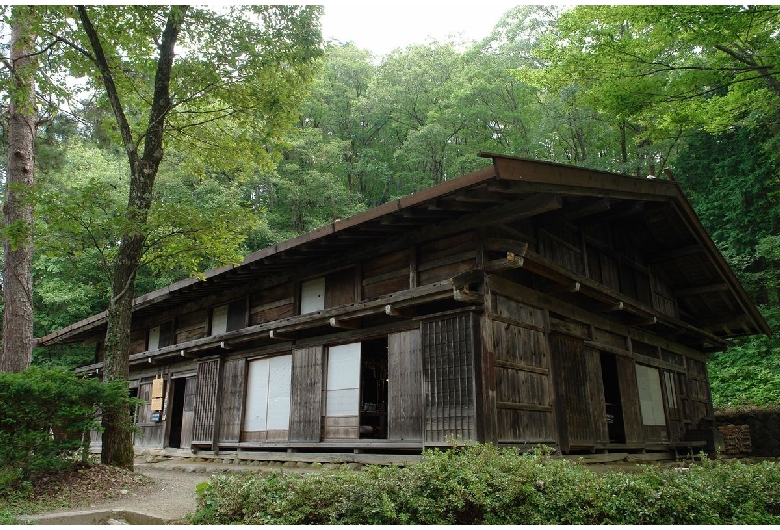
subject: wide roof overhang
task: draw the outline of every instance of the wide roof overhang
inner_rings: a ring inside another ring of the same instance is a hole
[[[494,162],[483,169],[384,204],[346,219],[341,219],[295,238],[268,247],[246,256],[241,263],[207,271],[200,277],[186,279],[134,299],[134,318],[142,318],[236,286],[251,278],[283,276],[316,263],[323,267],[347,254],[366,255],[383,242],[413,242],[425,237],[425,231],[445,223],[466,228],[499,223],[516,215],[519,209],[538,207],[553,222],[567,220],[578,223],[609,220],[636,227],[636,241],[648,262],[669,280],[685,322],[721,339],[757,333],[771,334],[769,327],[704,229],[676,182],[652,178],[638,178],[554,163],[483,153]],[[39,339],[38,344],[44,346],[83,340],[104,330],[107,322],[107,312],[102,312]]]

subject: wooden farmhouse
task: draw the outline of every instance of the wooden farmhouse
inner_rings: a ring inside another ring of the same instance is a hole
[[[239,265],[220,268],[137,298],[133,315],[130,390],[147,403],[136,411],[136,450],[175,448],[209,452],[412,453],[458,440],[522,446],[545,444],[562,453],[657,451],[712,445],[714,421],[706,364],[707,354],[728,347],[729,338],[771,331],[706,233],[675,181],[632,177],[513,157],[482,155],[492,160],[490,166],[251,254]],[[40,339],[42,346],[76,341],[96,345],[95,363],[79,371],[100,373],[106,317],[103,312]]]

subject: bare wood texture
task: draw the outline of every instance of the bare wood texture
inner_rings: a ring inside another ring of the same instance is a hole
[[[197,371],[197,389],[194,408],[194,420],[192,444],[209,445],[214,444],[216,413],[218,401],[218,396],[220,365],[220,359],[215,359],[199,363]]]
[[[185,343],[191,340],[195,340],[206,336],[206,324],[208,315],[208,311],[206,308],[180,315],[177,319],[177,326],[175,335],[177,344]]]
[[[311,347],[293,350],[292,363],[292,376],[291,397],[290,440],[302,442],[320,442],[321,434],[323,371],[323,346],[311,346]]]
[[[474,344],[472,315],[470,313],[422,323],[423,363],[423,377],[425,392],[425,444],[445,443],[450,436],[464,440],[476,440],[475,394],[474,371]]]
[[[219,438],[219,443],[239,443],[243,415],[245,388],[246,366],[246,359],[240,358],[225,361],[222,371],[222,382],[219,400],[220,405]]]
[[[554,366],[556,398],[560,414],[558,418],[559,436],[559,446],[563,452],[568,452],[572,448],[594,446],[596,437],[589,393],[589,381],[585,359],[585,350],[583,340],[556,334],[550,337],[551,355]]]
[[[441,280],[448,279],[460,273],[474,268],[476,261],[476,244],[474,231],[470,231],[422,244],[417,247],[417,259],[418,281],[420,285],[430,284]]]
[[[331,308],[350,304],[355,302],[355,272],[354,268],[348,268],[330,274],[326,276],[325,304],[325,308]]]
[[[388,440],[422,440],[423,434],[422,359],[421,331],[417,329],[410,331],[388,334]]]
[[[285,283],[266,289],[254,294],[251,299],[249,325],[255,325],[281,318],[292,317],[295,313],[295,286],[294,282],[285,282]]]
[[[644,431],[637,385],[635,364],[632,359],[616,356],[620,392],[626,443],[640,442],[644,442]]]
[[[597,444],[605,444],[609,443],[609,437],[607,420],[606,401],[604,391],[603,378],[600,360],[600,351],[590,348],[585,348],[584,355],[585,369],[588,376],[588,394],[587,398],[590,405],[594,431],[594,439]]]
[[[322,440],[357,439],[359,434],[359,416],[344,416],[334,417],[324,416],[322,426]]]
[[[550,351],[544,332],[544,313],[542,309],[519,303],[495,293],[491,293],[493,313],[489,314],[492,340],[492,347],[495,357],[494,368],[497,406],[497,442],[502,443],[516,443],[520,442],[537,443],[542,440],[548,443],[555,443],[552,389],[550,378]]]
[[[370,299],[409,288],[410,284],[409,280],[410,274],[409,266],[411,258],[409,249],[399,251],[368,259],[362,264],[362,275],[363,295],[364,299]]]
[[[184,401],[183,408],[180,448],[189,448],[192,442],[194,422],[194,414],[197,386],[197,377],[187,377],[185,381]]]
[[[710,391],[707,373],[706,364],[703,362],[691,359],[687,359],[688,375],[688,384],[690,413],[689,418],[694,428],[701,427],[703,423],[714,421],[714,413],[711,403]]]

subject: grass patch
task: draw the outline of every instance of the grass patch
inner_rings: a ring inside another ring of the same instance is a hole
[[[189,521],[197,524],[512,524],[780,524],[780,466],[773,462],[749,465],[737,462],[707,461],[684,470],[645,465],[639,472],[612,471],[598,474],[579,463],[551,457],[543,451],[522,455],[516,450],[478,444],[448,451],[426,451],[419,463],[405,468],[370,466],[361,472],[342,470],[305,475],[277,473],[269,476],[218,475],[199,489],[199,508]]]

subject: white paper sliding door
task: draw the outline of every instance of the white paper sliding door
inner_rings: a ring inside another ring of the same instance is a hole
[[[291,374],[292,360],[292,355],[286,355],[252,361],[248,365],[246,404],[244,423],[244,441],[258,441],[287,439],[290,417]]]
[[[358,423],[360,391],[361,343],[334,346],[329,348],[326,380],[325,399],[325,438],[358,438]]]

